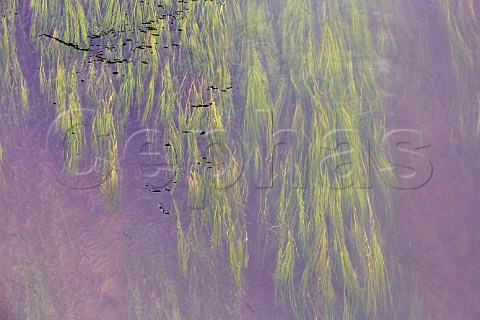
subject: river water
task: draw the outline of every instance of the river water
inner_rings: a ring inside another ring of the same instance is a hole
[[[52,130],[57,114],[52,98],[41,91],[39,66],[42,58],[52,69],[56,62],[47,60],[58,40],[42,51],[29,32],[36,14],[30,5],[20,1],[12,5],[18,13],[6,12],[12,8],[4,4],[4,14],[14,17],[16,28],[2,26],[3,40],[8,29],[10,39],[16,39],[16,55],[28,89],[29,109],[24,115],[11,104],[12,88],[2,83],[1,173],[3,183],[0,189],[0,319],[314,319],[339,319],[345,307],[341,293],[330,309],[314,302],[295,310],[288,299],[283,303],[276,300],[277,250],[283,223],[261,215],[267,200],[265,194],[250,187],[260,179],[249,171],[248,194],[238,191],[239,198],[225,198],[232,208],[232,221],[221,222],[239,229],[222,229],[226,239],[237,239],[245,245],[242,288],[231,275],[232,243],[214,254],[210,246],[215,235],[194,208],[190,208],[191,177],[208,171],[193,172],[195,167],[181,166],[178,177],[173,175],[171,163],[165,164],[161,182],[139,156],[149,140],[139,134],[145,127],[139,117],[129,117],[122,125],[118,146],[121,151],[115,170],[120,195],[110,207],[102,190],[106,177],[87,171],[77,180],[65,171],[66,135]],[[365,17],[387,21],[385,33],[395,43],[373,62],[384,96],[384,110],[362,113],[380,121],[387,132],[396,132],[397,147],[406,141],[409,152],[398,155],[397,160],[419,171],[412,178],[399,168],[397,187],[391,187],[391,216],[386,219],[381,210],[389,207],[380,190],[374,191],[383,240],[382,250],[387,271],[391,300],[387,308],[374,316],[363,311],[343,313],[345,319],[480,319],[480,209],[477,196],[480,189],[479,136],[475,126],[480,108],[479,52],[478,23],[473,20],[468,49],[474,52],[470,70],[461,65],[459,74],[452,63],[452,36],[448,30],[442,6],[445,1],[417,1],[407,0],[387,6],[365,2]],[[233,59],[231,84],[232,95],[235,107],[241,106],[244,82],[235,80],[245,75],[242,62]],[[96,112],[94,92],[81,91],[87,134]],[[296,1],[284,1],[276,6],[270,1],[256,1],[269,4],[272,26],[280,28],[279,15],[283,5],[295,5]],[[182,232],[191,240],[187,276],[182,270]],[[239,110],[225,125],[241,133],[247,111]],[[291,286],[299,288],[302,270],[309,261],[299,253]],[[480,20],[479,1],[460,1],[464,8],[470,7]],[[245,13],[254,25],[262,25],[259,16]],[[341,276],[339,271],[332,277],[336,294]],[[12,114],[18,114],[19,126],[11,123]],[[175,72],[180,67],[172,65],[172,77],[182,80]],[[162,156],[151,161],[149,165],[168,160]],[[62,85],[58,81],[46,85],[54,89]],[[266,44],[261,55],[268,58],[269,48]],[[175,2],[177,10],[190,3]],[[104,81],[99,79],[93,88],[102,86]],[[294,234],[294,240],[300,243],[301,236]],[[284,114],[292,114],[295,109],[287,109]],[[106,8],[108,1],[98,1]],[[184,44],[180,37],[172,40]],[[13,93],[14,101],[22,99]]]

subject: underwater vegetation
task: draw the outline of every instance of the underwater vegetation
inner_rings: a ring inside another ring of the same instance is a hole
[[[59,317],[57,308],[54,303],[54,296],[52,292],[50,292],[49,283],[51,285],[52,277],[48,270],[38,261],[33,260],[31,261],[25,261],[23,265],[19,267],[18,273],[21,280],[25,285],[25,295],[22,302],[19,305],[19,311],[25,319],[58,319]]]
[[[17,16],[16,8],[17,4],[16,0],[9,2],[2,2],[1,8],[0,43],[0,70],[1,74],[0,89],[2,94],[0,99],[1,107],[0,127],[5,128],[10,127],[14,128],[19,126],[22,121],[22,116],[26,114],[29,108],[28,89],[18,57],[18,53],[16,35],[16,28],[15,19]]]
[[[4,179],[2,171],[3,152],[3,149],[1,143],[0,146],[0,185],[4,183],[5,182]]]
[[[165,156],[178,173],[170,186],[149,188],[149,192],[169,192],[173,206],[165,209],[176,222],[177,267],[188,290],[189,307],[180,302],[181,293],[160,267],[161,259],[154,257],[139,262],[132,273],[129,312],[136,319],[184,319],[189,313],[211,320],[217,312],[215,303],[227,289],[240,313],[247,286],[245,272],[251,262],[247,221],[256,222],[256,249],[276,253],[272,269],[276,303],[292,311],[297,319],[381,319],[389,312],[393,302],[382,236],[382,225],[391,215],[391,196],[388,183],[395,179],[393,172],[382,170],[389,166],[381,141],[385,132],[385,84],[388,80],[388,65],[384,61],[396,51],[395,40],[386,20],[376,19],[373,14],[389,4],[362,0],[198,1],[54,0],[32,1],[22,10],[29,13],[28,27],[15,23],[17,1],[4,2],[0,27],[1,127],[16,127],[28,112],[30,98],[37,94],[49,101],[58,136],[65,136],[64,160],[67,173],[78,176],[82,159],[87,153],[93,159],[100,159],[97,173],[102,180],[101,191],[107,208],[113,211],[121,201],[122,172],[121,151],[126,143],[129,123],[138,122],[145,130],[143,139],[151,145],[162,145]],[[480,133],[480,105],[471,78],[478,73],[479,44],[476,32],[478,24],[471,1],[461,1],[455,4],[440,0],[451,40],[452,61],[460,91],[459,99],[467,99],[461,117],[466,129],[474,126]],[[22,33],[35,50],[27,58],[36,60],[39,93],[32,92],[24,77],[17,38]],[[155,286],[146,284],[137,273],[143,265],[160,268],[153,281],[163,287],[154,300]],[[38,305],[55,315],[49,301],[34,301]],[[35,305],[27,305],[25,311],[33,317]],[[186,190],[177,190],[176,182],[184,183]],[[470,113],[473,102],[478,104],[473,117]],[[359,114],[376,114],[381,116],[361,118]],[[255,202],[254,210],[245,208]],[[84,113],[92,109],[92,118]]]
[[[476,78],[479,72],[480,52],[480,38],[478,32],[480,25],[478,7],[474,1],[461,0],[463,1],[452,2],[441,0],[439,4],[445,20],[445,24],[449,35],[452,66],[456,79],[458,105],[462,106],[459,117],[462,128],[462,135],[465,137],[476,137],[480,132],[480,99],[479,92],[480,86]]]

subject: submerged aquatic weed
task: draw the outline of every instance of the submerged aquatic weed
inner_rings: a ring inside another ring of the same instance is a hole
[[[2,170],[3,154],[3,149],[1,143],[0,144],[0,185],[3,185],[5,182]]]
[[[451,39],[451,48],[454,70],[458,74],[462,70],[458,68],[465,68],[465,71],[468,71],[474,67],[474,48],[471,48],[472,45],[477,45],[476,40],[475,28],[477,21],[473,5],[470,1],[459,1],[457,4],[451,4],[446,1],[440,1],[441,8],[445,16],[446,23]],[[470,2],[470,6],[466,4]]]
[[[65,159],[67,163],[68,172],[75,175],[78,171],[78,157],[82,152],[86,142],[84,128],[82,121],[83,118],[80,98],[76,86],[76,74],[74,68],[69,74],[59,59],[57,63],[56,88],[56,98],[57,102],[56,106],[57,120],[56,127],[60,133],[65,135],[66,142]]]
[[[25,309],[19,311],[25,315],[26,319],[58,319],[59,311],[54,302],[54,298],[49,285],[50,279],[46,278],[47,268],[42,266],[38,261],[32,261],[32,263],[26,263],[19,271],[21,280],[25,285],[25,289],[22,303],[18,304]]]
[[[372,194],[355,187],[320,193],[309,190],[293,191],[291,176],[282,171],[286,163],[317,164],[327,157],[338,163],[349,161],[353,175],[352,181],[360,182],[368,179],[368,156],[361,147],[368,143],[367,136],[380,134],[382,128],[362,129],[352,114],[369,110],[382,110],[381,89],[372,70],[375,52],[366,18],[359,14],[363,2],[353,1],[341,9],[338,3],[330,1],[314,4],[290,0],[285,2],[280,18],[283,50],[287,64],[291,83],[297,97],[295,106],[296,121],[291,125],[300,128],[312,141],[308,144],[297,144],[285,159],[278,158],[276,170],[282,170],[273,182],[281,185],[278,192],[266,192],[271,195],[277,193],[271,210],[277,212],[279,250],[278,257],[287,257],[284,246],[287,230],[293,235],[298,252],[299,267],[295,268],[302,274],[299,290],[293,285],[285,285],[285,276],[276,278],[277,288],[286,288],[297,317],[302,318],[332,314],[335,301],[343,296],[345,318],[363,312],[375,317],[388,307],[387,302],[389,294],[386,271],[381,250],[381,243],[371,202]],[[330,133],[333,128],[344,130],[342,135],[334,133],[328,141],[334,149],[338,141],[346,141],[358,151],[345,158],[329,153],[321,132]],[[310,171],[308,186],[319,185],[327,190],[333,185],[340,183],[335,172],[328,170]],[[352,214],[356,216],[359,225],[366,229],[366,242],[356,242],[352,247],[350,235]],[[300,116],[303,111],[307,109],[312,123],[302,125],[300,121],[309,122]],[[320,254],[312,252],[312,243],[324,243]],[[311,307],[312,300],[321,304],[323,311]],[[385,159],[380,150],[375,151],[381,162]],[[321,279],[314,290],[311,285],[314,279]],[[365,264],[361,263],[367,256],[374,258]],[[357,52],[358,57],[354,62],[351,51]],[[340,295],[334,287],[343,287]],[[316,19],[312,12],[320,13]],[[322,257],[316,261],[310,257]],[[304,155],[307,148],[308,160]],[[351,20],[344,20],[345,15]],[[319,43],[312,39],[320,39]]]
[[[20,65],[17,47],[16,34],[16,27],[12,10],[16,10],[16,2],[14,2],[8,11],[10,14],[3,15],[1,19],[0,34],[0,70],[1,76],[0,85],[0,89],[2,93],[2,117],[0,123],[3,126],[17,127],[21,123],[23,116],[27,113],[29,106],[28,91],[27,84]]]
[[[275,233],[261,229],[259,238],[270,240],[264,250],[276,250],[275,291],[278,302],[288,303],[298,319],[323,318],[354,318],[362,314],[377,319],[387,307],[390,296],[377,211],[371,190],[354,187],[338,190],[329,187],[344,183],[333,167],[316,168],[326,157],[334,163],[351,163],[351,182],[368,181],[371,172],[378,182],[379,169],[388,163],[381,149],[367,149],[371,137],[378,146],[384,129],[382,121],[362,123],[354,115],[364,112],[383,112],[382,87],[373,63],[396,48],[390,34],[373,38],[369,19],[364,13],[374,5],[362,0],[351,0],[341,3],[332,0],[312,1],[289,0],[259,3],[253,0],[238,3],[192,2],[188,10],[174,17],[169,13],[184,7],[185,3],[166,1],[161,10],[151,2],[142,3],[120,0],[86,2],[45,0],[29,2],[32,13],[31,35],[40,53],[40,87],[43,94],[56,102],[56,113],[62,117],[56,128],[67,132],[66,160],[70,173],[78,171],[78,156],[86,147],[83,106],[95,107],[91,141],[95,157],[101,159],[102,190],[106,204],[111,206],[117,201],[120,181],[118,151],[121,146],[123,128],[135,115],[143,127],[153,126],[164,133],[174,150],[169,156],[176,167],[184,168],[187,199],[178,209],[174,203],[177,222],[177,249],[179,268],[191,288],[192,308],[208,319],[213,313],[211,305],[202,305],[203,300],[216,301],[220,280],[228,279],[226,289],[234,291],[238,302],[245,293],[244,271],[249,263],[247,221],[256,215],[274,227]],[[91,49],[94,34],[103,53],[91,62],[87,62],[90,52],[77,52],[53,39],[37,38],[37,34],[45,34]],[[281,138],[273,135],[274,129],[293,128],[299,139],[285,150],[275,149]],[[244,176],[229,188],[223,188],[226,180],[240,174],[255,176],[264,189],[256,192]],[[258,212],[245,212],[244,202],[258,196],[263,200]],[[340,141],[347,141],[356,152],[342,155],[332,152]],[[134,294],[137,318],[145,316],[138,289]],[[244,160],[236,145],[229,142],[241,138],[249,152]],[[10,33],[3,33],[2,50],[11,56]],[[22,84],[20,80],[8,74],[4,76],[4,85]],[[27,92],[19,85],[18,102],[26,103]],[[223,150],[204,147],[213,142],[228,146]],[[219,163],[224,164],[229,173],[221,177]],[[377,167],[370,172],[370,151]],[[150,132],[145,138],[150,142],[159,138]],[[389,202],[388,189],[382,184],[382,193]],[[11,59],[4,64],[19,71]],[[225,267],[228,278],[216,272]],[[250,165],[242,173],[241,161]],[[116,29],[115,37],[104,33]]]
[[[459,106],[461,106],[459,117],[462,135],[465,137],[474,137],[480,133],[480,104],[478,101],[478,94],[479,88],[476,79],[480,70],[480,39],[478,36],[478,30],[480,26],[480,20],[473,1],[463,0],[454,3],[444,0],[440,0],[439,4],[444,17],[444,21],[450,38],[450,50],[452,61],[452,67],[456,78],[457,90],[457,101]]]
[[[113,99],[111,96],[110,100],[104,102],[104,104],[95,117],[92,126],[93,138],[93,145],[95,153],[95,159],[103,161],[98,165],[102,166],[102,191],[107,205],[111,208],[117,203],[118,199],[119,186],[118,169],[118,151],[117,134],[114,117],[112,111],[113,107],[111,103]]]

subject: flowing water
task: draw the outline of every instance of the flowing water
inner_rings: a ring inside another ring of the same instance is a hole
[[[480,319],[480,211],[476,195],[480,189],[480,19],[480,1],[263,0],[228,1],[18,0],[0,2],[0,189],[0,319],[421,319]]]

